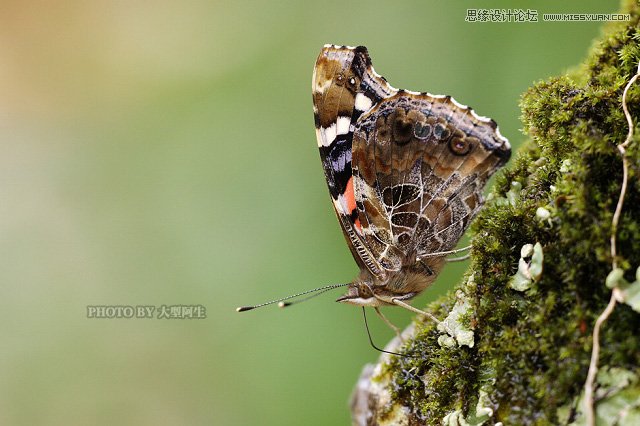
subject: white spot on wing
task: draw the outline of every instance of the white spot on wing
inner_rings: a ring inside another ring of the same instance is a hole
[[[339,116],[337,120],[337,129],[336,133],[339,135],[344,135],[348,133],[349,129],[350,122],[350,118],[345,116]]]
[[[325,128],[320,127],[317,131],[317,136],[318,146],[323,146],[328,147],[335,139],[337,135],[343,135],[347,134],[350,130],[350,117],[338,117],[338,118],[336,123],[332,123],[329,127]]]
[[[318,146],[320,147],[324,146],[323,134],[320,128],[317,128],[316,131],[316,137]]]
[[[323,146],[328,147],[335,138],[336,134],[336,124],[332,123],[329,127],[325,128],[319,128],[320,136],[318,139],[319,146]]]
[[[362,93],[358,93],[355,100],[355,108],[360,111],[364,112],[368,111],[371,107],[372,105],[372,101],[369,97]]]
[[[338,199],[334,201],[335,206],[336,204],[336,209],[342,213],[347,214],[351,213],[348,211],[347,202],[343,194],[338,195]]]

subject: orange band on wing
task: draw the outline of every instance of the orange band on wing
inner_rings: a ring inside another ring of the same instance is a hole
[[[353,184],[353,175],[347,183],[346,188],[344,194],[344,198],[346,203],[347,211],[351,216],[353,213],[356,209],[356,205]],[[360,230],[361,226],[359,219],[360,218],[356,218],[354,224],[356,228]]]

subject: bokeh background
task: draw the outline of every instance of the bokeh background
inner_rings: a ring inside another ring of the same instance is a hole
[[[311,104],[310,79],[315,59],[324,43],[367,45],[376,69],[396,87],[447,94],[495,119],[516,148],[521,143],[518,98],[533,81],[560,73],[579,62],[598,33],[601,23],[466,23],[466,8],[515,8],[513,1],[449,2],[426,0],[401,2],[197,1],[4,1],[0,1],[0,416],[2,425],[284,425],[349,424],[348,397],[363,365],[379,356],[368,344],[359,309],[334,303],[339,291],[285,311],[272,307],[237,315],[233,308],[323,285],[349,281],[358,273],[332,211],[316,147]],[[87,305],[203,305],[208,317],[202,320],[87,319]],[[548,0],[522,4],[539,12],[616,12],[618,2],[597,0],[564,2]],[[415,302],[419,307],[451,288],[463,275],[466,265],[449,265],[436,285]],[[372,315],[372,333],[382,346],[393,334]],[[388,308],[392,321],[405,327],[411,314]]]

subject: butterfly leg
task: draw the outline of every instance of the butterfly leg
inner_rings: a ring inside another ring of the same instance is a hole
[[[469,250],[473,247],[470,245],[462,248],[446,251],[426,254],[420,257],[418,260],[422,260],[428,257],[436,257],[454,254]],[[468,254],[463,256],[455,258],[446,259],[447,262],[455,262],[467,260],[471,256]]]
[[[403,301],[398,298],[394,298],[390,300],[396,305],[404,308],[412,312],[426,316],[438,324],[442,323],[436,317],[429,313],[418,309]]]
[[[447,262],[457,262],[466,260],[470,258],[470,254],[466,254],[468,255],[460,256],[462,257],[450,258],[446,259]]]
[[[402,307],[406,309],[415,313],[423,315],[429,318],[435,322],[439,325],[441,325],[445,328],[445,332],[452,336],[456,335],[447,325],[447,324],[439,320],[433,315],[427,312],[420,310],[401,300],[397,298],[392,298],[391,302],[398,306]]]
[[[374,307],[374,309],[376,313],[390,328],[394,330],[395,333],[402,343],[405,340],[402,338],[400,329],[388,320],[382,313],[378,307]]]

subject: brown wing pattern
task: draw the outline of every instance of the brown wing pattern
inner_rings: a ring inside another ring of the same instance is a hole
[[[375,103],[394,94],[396,90],[392,88],[379,76],[372,72],[370,61],[366,48],[326,45],[322,50],[316,61],[313,78],[313,98],[316,133],[321,158],[333,205],[353,256],[360,267],[366,268],[375,276],[384,277],[384,271],[373,258],[371,253],[364,241],[355,203],[352,174],[352,146],[353,130],[360,116],[370,110]]]
[[[328,45],[323,48],[316,62],[313,81],[314,112],[319,149],[333,204],[353,255],[361,268],[365,267],[375,276],[382,280],[387,271],[397,271],[420,260],[425,255],[449,250],[454,247],[483,203],[482,191],[487,180],[510,157],[510,145],[500,134],[494,121],[477,115],[469,108],[459,104],[447,96],[438,96],[395,89],[373,70],[366,48]]]
[[[482,191],[487,180],[510,157],[509,143],[500,135],[494,121],[476,116],[472,110],[457,103],[450,98],[402,91],[381,102],[360,118],[354,132],[352,162],[356,203],[365,241],[380,264],[387,270],[395,271],[414,263],[426,254],[449,250],[455,246],[483,203]]]

